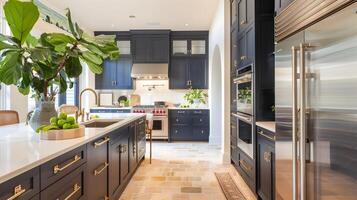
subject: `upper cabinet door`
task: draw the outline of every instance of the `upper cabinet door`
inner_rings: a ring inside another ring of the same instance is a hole
[[[207,54],[206,49],[206,40],[191,40],[190,50],[189,50],[191,55],[205,55]]]
[[[169,37],[153,37],[151,38],[150,51],[150,60],[148,61],[159,63],[167,63],[169,59]]]
[[[206,58],[193,58],[195,59],[190,59],[189,64],[189,78],[190,83],[189,83],[192,87],[194,89],[207,89],[208,87],[208,67]]]
[[[131,55],[131,41],[129,40],[119,40],[118,42],[117,40],[117,45],[119,49],[120,55]]]
[[[95,89],[115,89],[116,71],[116,69],[117,61],[113,60],[105,60],[103,64],[103,70],[102,74],[96,74],[95,77]]]
[[[172,58],[171,61],[169,73],[169,78],[170,76],[169,83],[170,83],[169,86],[170,89],[186,89],[189,87],[188,76],[188,59],[186,58]]]
[[[134,62],[138,63],[143,62],[147,62],[150,58],[150,54],[151,38],[147,37],[135,37],[133,40],[134,52],[133,56],[134,60]]]
[[[254,4],[254,0],[239,0],[238,5],[238,28],[239,32],[241,32],[245,29],[254,21],[255,9]]]
[[[172,40],[172,55],[175,56],[187,56],[189,52],[188,47],[188,40],[182,39],[178,40],[179,39],[175,40]]]
[[[132,63],[132,59],[130,58],[121,57],[117,62],[116,73],[117,78],[115,83],[116,89],[133,89],[133,82],[131,76]]]

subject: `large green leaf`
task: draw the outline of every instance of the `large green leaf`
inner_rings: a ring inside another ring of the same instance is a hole
[[[48,43],[52,45],[57,52],[62,52],[62,53],[66,51],[66,47],[70,44],[73,44],[76,40],[70,36],[67,35],[62,33],[45,33],[40,37]]]
[[[67,87],[67,82],[65,77],[63,77],[60,73],[60,93],[62,93],[66,92],[68,85]]]
[[[103,68],[101,66],[94,63],[88,60],[87,60],[81,56],[82,57],[80,57],[82,61],[86,63],[91,71],[96,74],[101,74],[103,72]]]
[[[18,39],[21,43],[22,44],[24,43],[28,35],[32,29],[39,17],[39,12],[37,6],[31,1],[8,0],[5,4],[4,7],[5,16],[14,37]]]
[[[101,65],[103,62],[103,60],[101,59],[102,58],[93,53],[89,51],[86,51],[82,53],[82,55],[84,59],[89,61],[98,65]]]
[[[21,75],[21,69],[19,61],[20,53],[16,51],[14,51],[6,54],[0,62],[0,82],[2,82],[8,85],[12,84],[16,84],[19,79],[20,79]]]
[[[104,58],[109,57],[104,53],[95,45],[91,43],[81,40],[79,43],[84,47],[90,51],[102,57],[102,59],[106,59]]]
[[[79,60],[79,58],[75,57],[69,57],[71,58],[67,59],[65,66],[65,71],[68,77],[70,78],[74,78],[79,76],[82,72],[82,66]]]
[[[29,47],[33,47],[37,46],[39,42],[38,39],[30,34],[29,34],[27,38],[26,39],[26,45]]]
[[[79,38],[79,36],[75,30],[75,28],[71,17],[71,13],[69,9],[68,8],[66,9],[67,13],[66,14],[68,21],[69,28],[72,34],[75,38]]]

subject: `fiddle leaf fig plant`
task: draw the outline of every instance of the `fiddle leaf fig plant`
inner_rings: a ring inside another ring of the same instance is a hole
[[[16,85],[19,91],[25,95],[29,94],[30,88],[34,92],[37,99],[44,101],[52,101],[57,93],[50,89],[57,84],[60,93],[66,92],[67,88],[72,86],[72,79],[78,77],[82,72],[83,67],[86,66],[94,73],[98,74],[102,73],[102,64],[104,59],[118,59],[119,55],[119,51],[115,41],[115,36],[102,35],[98,36],[91,36],[87,34],[80,28],[78,24],[72,21],[70,9],[66,11],[70,33],[43,33],[37,38],[31,35],[30,33],[39,18],[39,11],[36,5],[32,1],[12,0],[8,0],[3,7],[6,19],[11,30],[12,36],[0,34],[0,82],[10,85]]]
[[[190,89],[189,92],[184,95],[184,99],[190,104],[192,105],[195,101],[196,100],[197,100],[201,103],[206,104],[206,99],[208,96],[208,94],[202,90],[200,89]]]

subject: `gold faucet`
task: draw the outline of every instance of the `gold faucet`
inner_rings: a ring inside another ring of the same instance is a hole
[[[82,107],[82,96],[84,92],[88,91],[92,92],[95,96],[95,104],[98,105],[98,96],[95,90],[91,88],[87,88],[83,89],[80,93],[79,98],[79,110],[77,115],[76,113],[77,119],[80,115],[81,117],[81,122],[84,122],[85,114],[87,114],[87,120],[89,117],[89,113],[85,113],[85,109],[83,108]]]

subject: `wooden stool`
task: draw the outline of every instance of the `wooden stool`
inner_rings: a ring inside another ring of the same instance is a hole
[[[148,113],[146,121],[146,126],[145,130],[146,136],[149,136],[150,148],[150,165],[152,162],[152,128],[153,122],[152,115],[149,115]]]
[[[9,110],[0,110],[0,126],[7,125],[15,124],[19,123],[19,116],[17,111]]]

